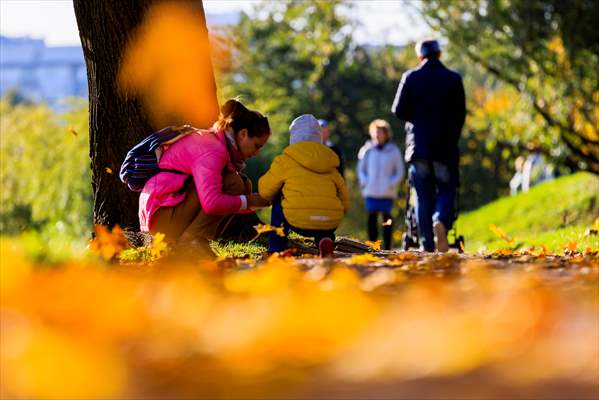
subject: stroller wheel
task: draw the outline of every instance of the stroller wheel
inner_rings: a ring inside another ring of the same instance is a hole
[[[417,246],[413,238],[406,233],[405,232],[402,236],[402,249],[405,251],[409,250],[411,248],[416,248]]]

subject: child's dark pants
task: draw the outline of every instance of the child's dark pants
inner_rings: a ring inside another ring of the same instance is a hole
[[[288,244],[288,235],[290,230],[291,230],[303,236],[314,238],[315,245],[318,247],[320,240],[324,238],[330,238],[334,244],[335,238],[335,230],[315,230],[298,228],[289,224],[284,215],[281,203],[281,198],[279,195],[273,202],[271,216],[271,226],[276,227],[283,226],[285,235],[284,237],[280,236],[275,232],[269,232],[269,252],[277,252],[285,250]]]

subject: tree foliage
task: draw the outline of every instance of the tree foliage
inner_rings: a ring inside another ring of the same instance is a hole
[[[231,65],[220,77],[220,97],[240,95],[253,106],[269,116],[274,133],[269,151],[259,163],[282,149],[288,141],[288,126],[292,119],[303,113],[312,113],[331,122],[333,129],[333,141],[337,141],[350,162],[354,159],[358,147],[365,141],[367,126],[372,119],[379,118],[391,119],[390,108],[397,82],[406,66],[396,48],[390,47],[373,48],[356,44],[353,35],[356,23],[345,16],[351,3],[336,0],[324,2],[260,2],[260,9],[251,15],[243,15],[238,26],[225,33],[231,52]]]
[[[546,153],[563,160],[564,165],[599,173],[599,92],[597,88],[599,80],[599,35],[593,23],[599,19],[599,4],[592,0],[577,0],[565,2],[557,0],[447,1],[435,0],[418,4],[422,13],[431,27],[448,39],[454,52],[465,56],[517,92],[528,104],[527,111],[536,126],[528,125],[527,130],[519,135],[521,141],[536,140]],[[513,116],[507,120],[510,125],[513,121],[517,131],[519,125]]]
[[[32,228],[45,229],[82,237],[89,229],[91,221],[91,172],[89,167],[88,146],[87,109],[84,104],[76,103],[69,110],[62,114],[58,114],[45,105],[16,104],[11,106],[8,97],[0,100],[0,129],[3,135],[0,144],[1,185],[0,198],[2,206],[0,213],[0,229],[5,235]]]

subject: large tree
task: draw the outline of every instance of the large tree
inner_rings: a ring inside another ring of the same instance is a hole
[[[90,149],[94,206],[94,223],[112,226],[116,224],[133,229],[138,228],[137,208],[139,195],[131,191],[119,180],[118,173],[121,164],[128,150],[142,138],[157,129],[143,105],[142,100],[133,94],[119,90],[117,79],[127,46],[134,36],[150,7],[161,2],[157,0],[104,0],[100,1],[74,0],[74,7],[88,72],[89,98]],[[208,34],[201,0],[184,0],[185,4],[189,5],[204,38],[199,38],[207,42]],[[205,100],[209,109],[216,110],[216,87],[213,82],[214,94]],[[208,53],[205,61],[209,65],[210,79],[214,82]],[[180,122],[175,116],[171,122],[176,123]],[[166,49],[170,43],[163,43]],[[170,60],[177,63],[182,60]],[[146,102],[154,100],[145,98]],[[190,86],[189,91],[195,90]]]

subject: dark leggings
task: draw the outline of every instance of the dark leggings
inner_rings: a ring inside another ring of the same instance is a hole
[[[381,213],[383,217],[381,224],[383,225],[383,248],[390,251],[392,239],[393,221],[390,213],[378,212],[369,212],[368,217],[368,235],[370,241],[376,241],[378,237],[378,214]]]

